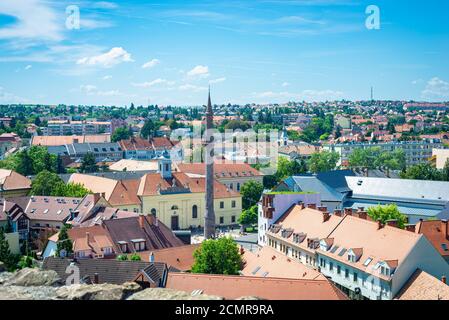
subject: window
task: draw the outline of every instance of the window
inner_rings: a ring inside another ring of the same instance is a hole
[[[193,219],[197,219],[198,217],[198,209],[197,205],[194,205],[192,208],[192,217]]]
[[[232,191],[234,187],[233,188],[233,184],[232,182],[229,186]]]
[[[237,191],[240,191],[240,183],[237,183]]]
[[[390,275],[390,270],[389,268],[385,266],[381,266],[381,274],[388,276]]]
[[[220,209],[223,209],[224,207],[224,203],[222,200],[220,203]]]
[[[178,210],[178,206],[177,205],[173,205],[171,208],[171,210]]]
[[[151,213],[155,218],[156,216],[156,209],[154,208],[152,210],[151,208]]]
[[[220,220],[220,224],[224,224],[224,217],[220,217],[219,222]]]
[[[363,265],[365,266],[365,267],[369,265],[373,260],[370,256],[369,258],[367,258]]]
[[[236,217],[234,216],[231,217],[231,222],[234,223],[236,222]]]
[[[337,274],[340,275],[341,273],[341,268],[338,264],[337,266]]]
[[[134,213],[138,213],[139,211],[139,209],[137,208],[135,208],[133,209]]]
[[[358,274],[354,272],[353,275],[353,280],[354,282],[358,282]]]
[[[346,267],[345,270],[345,278],[349,278],[349,271]]]
[[[232,208],[235,208],[236,206],[236,202],[234,199],[232,202]]]
[[[134,243],[134,247],[136,251],[144,251],[145,249],[145,242],[141,241],[140,242],[136,242]]]
[[[329,270],[332,271],[333,271],[333,264],[331,261],[329,264]]]

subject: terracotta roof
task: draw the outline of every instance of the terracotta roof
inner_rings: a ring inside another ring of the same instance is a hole
[[[8,217],[13,221],[17,221],[20,217],[25,216],[28,220],[28,218],[21,207],[17,204],[13,202],[6,200],[2,200],[0,203],[0,221],[7,221]]]
[[[245,265],[242,271],[242,275],[252,277],[258,277],[298,279],[305,279],[309,280],[320,279],[325,279],[325,277],[318,272],[291,258],[287,257],[279,252],[270,247],[266,246],[254,253],[245,250],[243,257]]]
[[[0,169],[0,189],[7,191],[9,190],[26,189],[30,189],[31,187],[31,180],[26,177],[11,170]]]
[[[167,279],[166,288],[174,289],[191,293],[196,290],[200,290],[201,294],[220,296],[226,299],[234,299],[245,296],[253,296],[270,300],[347,300],[347,297],[327,280],[303,280],[272,278],[265,278],[238,276],[210,275],[199,274],[177,273],[169,272]]]
[[[449,286],[438,279],[419,269],[418,268],[403,287],[395,299],[402,300],[449,300]]]
[[[73,228],[68,230],[68,234],[73,244],[73,251],[82,251],[91,250],[94,256],[96,255],[103,255],[103,248],[113,248],[114,246],[112,240],[110,239],[108,231],[104,227],[100,226],[93,226],[89,227],[79,227]]]
[[[416,225],[415,230],[418,234],[423,234],[436,249],[443,257],[449,257],[449,223],[446,221],[421,221]]]
[[[195,250],[199,247],[199,244],[193,244],[191,245],[186,245],[163,249],[151,251],[147,251],[138,253],[143,261],[149,261],[151,253],[153,253],[155,262],[162,262],[177,269],[181,271],[190,271],[192,266],[194,262],[193,254]]]
[[[247,177],[253,177],[262,175],[259,171],[253,168],[249,165],[245,163],[236,163],[232,162],[226,163],[219,163],[215,162],[214,165],[214,173],[216,179],[224,178]],[[180,172],[199,175],[205,175],[205,163],[181,163],[176,166]]]
[[[125,140],[123,140],[119,141],[120,147],[121,145],[122,150],[126,151],[135,150],[152,150],[153,148],[152,144],[146,139],[143,139],[139,137],[132,137],[132,138]]]
[[[154,148],[157,149],[171,149],[174,145],[172,141],[166,137],[155,137],[151,139],[151,143]]]
[[[57,146],[69,144],[73,144],[77,139],[78,143],[107,143],[111,142],[111,135],[107,134],[102,135],[95,135],[73,136],[33,136],[31,144],[33,145],[48,146]]]
[[[81,198],[65,197],[37,196],[32,196],[30,197],[25,197],[11,198],[10,200],[20,205],[31,221],[32,220],[54,221],[63,222],[70,216],[70,211],[76,208],[81,200]]]
[[[151,196],[158,195],[162,192],[170,192],[170,190],[175,190],[184,189],[185,192],[200,193],[205,193],[205,178],[193,178],[188,176],[182,172],[174,172],[172,175],[173,179],[163,179],[160,174],[156,173],[152,174],[147,174],[141,178],[140,184],[138,190],[138,196]],[[214,183],[214,199],[233,197],[240,197],[239,193],[233,190],[229,189],[224,185],[215,180]],[[158,191],[159,188],[162,191]]]
[[[116,248],[116,252],[123,253],[119,245],[119,242],[127,243],[128,250],[132,253],[136,251],[133,245],[133,240],[142,239],[145,241],[145,251],[154,250],[172,247],[182,246],[185,244],[178,238],[177,238],[171,230],[156,218],[152,215],[146,216],[141,216],[121,219],[105,220],[103,223],[109,232],[111,238]],[[141,222],[143,226],[142,229]]]

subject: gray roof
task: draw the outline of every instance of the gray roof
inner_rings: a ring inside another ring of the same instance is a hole
[[[106,172],[88,173],[84,173],[88,175],[100,177],[107,178],[119,181],[128,180],[135,180],[139,179],[148,173],[154,173],[154,171],[148,170],[144,171],[112,171]],[[66,183],[68,182],[72,174],[60,174],[61,179]],[[34,178],[33,176],[32,179]]]
[[[416,180],[395,179],[379,178],[352,177],[347,176],[346,180],[350,189],[353,191],[352,198],[358,198],[363,199],[365,198],[383,200],[387,199],[395,201],[399,201],[419,203],[431,203],[445,205],[449,200],[449,182]]]
[[[63,155],[68,155],[73,156],[77,154],[84,154],[89,152],[94,153],[104,153],[117,152],[121,152],[122,150],[119,144],[110,142],[112,143],[76,143],[59,146],[51,146],[47,147],[48,153]]]
[[[289,188],[293,191],[300,192],[311,192],[320,193],[322,201],[339,202],[343,201],[344,195],[338,192],[320,180],[315,176],[296,176],[285,179],[285,182]]]

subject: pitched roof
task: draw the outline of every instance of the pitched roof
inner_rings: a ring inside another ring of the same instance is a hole
[[[66,197],[38,196],[32,196],[30,197],[25,197],[11,198],[10,200],[21,206],[24,211],[31,220],[55,221],[59,222],[63,222],[70,216],[70,212],[74,210],[78,205],[82,198]]]
[[[332,188],[315,176],[295,176],[287,178],[283,181],[288,187],[291,191],[314,192],[319,193],[322,201],[331,201],[338,202],[343,201],[344,195],[338,192]]]
[[[449,286],[440,280],[421,270],[417,269],[404,286],[398,294],[395,299],[402,300],[449,300]]]
[[[116,252],[122,253],[121,249],[118,245],[119,242],[127,242],[129,251],[134,252],[133,240],[141,239],[145,240],[146,246],[146,250],[154,250],[185,245],[182,241],[174,235],[172,231],[155,217],[151,215],[147,216],[141,216],[129,218],[106,220],[103,222],[108,231],[113,242],[116,247]],[[144,225],[142,229],[141,223]]]
[[[421,221],[416,225],[415,230],[418,234],[423,234],[436,249],[443,257],[449,257],[449,225],[448,221],[434,221],[428,220],[430,221]]]
[[[246,177],[250,177],[263,176],[260,172],[249,165],[245,163],[241,163],[229,162],[230,163],[214,162],[214,174],[216,179],[225,178]],[[187,174],[205,175],[205,163],[181,163],[177,165],[178,170]]]
[[[303,264],[296,261],[284,255],[268,246],[266,246],[254,253],[250,251],[245,251],[243,258],[245,264],[242,271],[242,275],[250,277],[286,278],[291,279],[305,279],[309,280],[318,279],[325,279],[318,271],[307,267]]]
[[[166,288],[174,289],[191,293],[196,290],[200,290],[202,294],[220,296],[226,299],[234,299],[245,296],[253,296],[270,300],[347,300],[346,296],[326,279],[320,280],[303,280],[272,278],[265,278],[238,276],[212,275],[199,274],[177,273],[169,272],[167,279]]]
[[[124,171],[122,170],[131,171],[152,171],[157,172],[158,170],[158,165],[157,161],[142,161],[127,159],[122,159],[109,166],[109,169],[115,171]]]
[[[153,254],[155,262],[162,262],[177,269],[181,271],[190,271],[192,266],[194,262],[193,254],[195,250],[199,247],[199,244],[193,244],[191,245],[186,245],[151,251],[139,252],[139,256],[141,257],[143,261],[149,261],[150,255]]]
[[[7,191],[10,190],[24,189],[28,189],[31,188],[31,180],[24,176],[15,172],[15,171],[3,169],[0,169],[0,189]]]
[[[174,172],[171,179],[163,179],[159,173],[151,174],[147,174],[141,178],[140,184],[138,190],[138,196],[151,196],[158,195],[161,193],[179,192],[192,193],[205,193],[205,178],[192,178],[182,172]],[[237,192],[228,188],[223,184],[219,183],[218,181],[214,180],[214,199],[220,198],[237,197],[241,195]]]
[[[91,250],[95,256],[95,254],[103,255],[102,249],[108,247],[113,247],[112,239],[111,241],[108,231],[104,227],[100,226],[93,226],[89,227],[80,227],[72,228],[68,230],[68,234],[73,243],[73,247],[74,251],[82,251]]]
[[[57,272],[59,277],[65,282],[70,273],[66,273],[67,267],[72,264],[79,268],[81,279],[88,279],[93,280],[95,274],[98,274],[99,283],[121,284],[133,281],[139,272],[150,265],[150,263],[142,261],[121,261],[110,259],[81,259],[77,260],[65,259],[54,257],[49,257],[44,260],[43,265],[43,270],[53,270]]]

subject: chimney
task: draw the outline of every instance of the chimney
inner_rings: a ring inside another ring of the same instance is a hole
[[[353,211],[353,209],[351,208],[345,208],[344,210],[344,214],[347,215],[352,215]]]
[[[142,228],[143,230],[144,226],[144,221],[145,217],[143,215],[139,215],[138,220],[139,220],[139,224],[140,228]]]
[[[363,212],[365,208],[363,207],[358,207],[358,212]]]
[[[312,203],[310,205],[309,203],[307,207],[310,209],[316,209],[317,205],[316,207],[316,204]]]
[[[99,284],[99,274],[98,273],[94,273],[94,277],[93,282],[95,284]]]
[[[360,219],[367,220],[368,215],[366,211],[359,211],[358,214]]]
[[[342,215],[342,210],[340,209],[335,209],[334,211],[334,215],[341,217]]]
[[[327,212],[323,212],[322,214],[323,216],[323,222],[327,222],[330,218],[330,213],[326,211]]]
[[[441,281],[445,284],[447,284],[447,280],[446,276],[442,276],[442,277]]]
[[[411,224],[407,224],[405,227],[405,228],[407,231],[415,233],[416,231],[416,225]]]
[[[445,238],[449,240],[449,225],[447,220],[441,220],[441,229],[443,234]]]
[[[106,198],[106,194],[107,193],[103,192],[101,193],[101,197]]]
[[[327,207],[325,206],[319,206],[317,209],[321,212],[327,212]]]
[[[299,203],[298,201],[298,207],[299,205],[301,210],[305,209],[305,205],[301,200]]]
[[[384,226],[384,225],[381,220],[379,220],[377,221],[378,225],[378,230],[382,229]]]
[[[398,226],[398,220],[390,219],[392,220],[387,220],[386,223],[388,226],[397,228]]]
[[[149,261],[150,263],[154,263],[155,259],[154,254],[152,251],[149,256]]]

